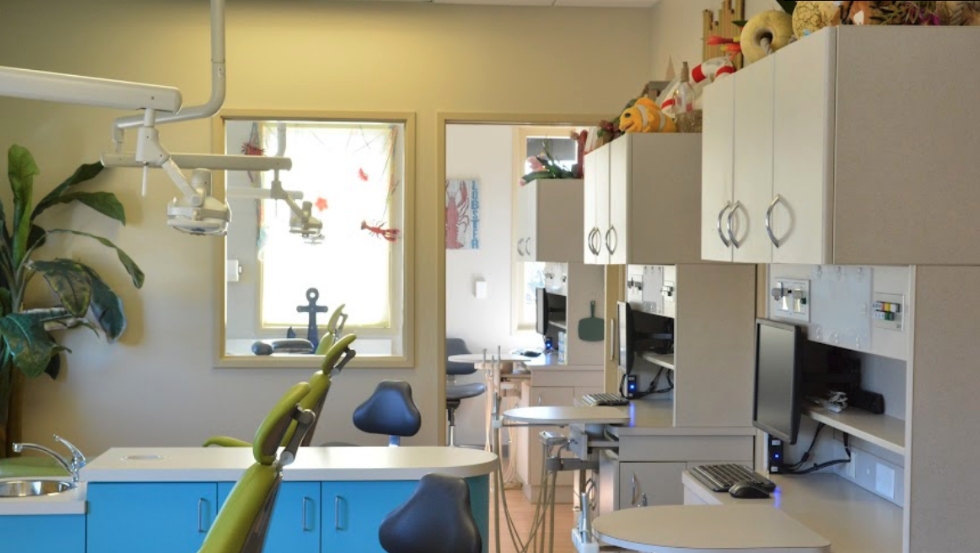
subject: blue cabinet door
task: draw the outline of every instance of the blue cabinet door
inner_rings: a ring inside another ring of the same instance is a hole
[[[0,551],[40,553],[85,553],[85,515],[72,515],[0,516]]]
[[[347,482],[322,482],[322,529],[321,552],[326,553],[350,552],[365,553],[385,553],[379,544],[378,533],[381,522],[385,516],[406,501],[417,486],[417,481],[351,481]]]
[[[88,511],[87,522],[87,553],[130,553],[137,550],[143,553],[197,552],[216,514],[217,500],[217,483],[89,483],[87,493]]]
[[[264,553],[316,553],[320,552],[321,526],[320,504],[321,487],[319,482],[283,482],[280,487],[265,544]],[[231,482],[223,482],[218,484],[219,505],[223,505],[235,484]]]

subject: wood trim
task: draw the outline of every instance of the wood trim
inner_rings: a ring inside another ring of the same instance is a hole
[[[405,125],[404,148],[404,203],[403,234],[412,237],[404,242],[403,296],[404,304],[402,355],[387,357],[357,357],[350,363],[349,368],[414,368],[416,359],[416,318],[415,260],[416,250],[415,219],[417,167],[417,137],[416,116],[415,112],[292,110],[266,110],[230,109],[221,111],[212,121],[211,149],[213,153],[225,153],[225,120],[267,120],[290,121],[322,120],[339,121],[364,121],[401,123]],[[217,243],[213,269],[215,287],[214,292],[214,354],[213,367],[221,368],[319,368],[320,360],[316,356],[283,358],[273,357],[253,358],[246,356],[225,356],[226,333],[225,328],[226,319],[225,289],[227,248],[224,239]],[[213,178],[215,197],[225,199],[224,171],[217,171]]]

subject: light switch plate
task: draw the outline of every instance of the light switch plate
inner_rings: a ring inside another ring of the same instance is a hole
[[[773,286],[770,291],[769,300],[771,307],[770,311],[775,317],[797,321],[810,322],[810,305],[811,301],[810,284],[808,280],[781,278],[773,278]]]
[[[903,322],[906,306],[903,295],[895,294],[881,293],[875,292],[873,295],[873,301],[871,313],[873,327],[899,331],[903,330]]]

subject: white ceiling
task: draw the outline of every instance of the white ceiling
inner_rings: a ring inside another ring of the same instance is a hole
[[[510,6],[546,6],[569,7],[594,7],[617,8],[649,8],[657,4],[661,0],[360,0],[364,1],[420,2],[442,4],[464,4]]]

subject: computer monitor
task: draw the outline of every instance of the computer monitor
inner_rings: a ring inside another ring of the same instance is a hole
[[[549,330],[550,322],[550,308],[548,299],[548,295],[545,288],[536,288],[536,306],[537,310],[536,317],[536,330],[539,335],[545,336]]]
[[[632,309],[628,303],[624,302],[617,302],[618,327],[619,331],[618,340],[618,367],[623,370],[627,375],[631,374],[634,362],[635,344],[636,337],[634,328],[635,323]]]
[[[802,332],[799,326],[759,318],[756,331],[756,349],[755,394],[753,424],[757,428],[789,444],[795,444],[800,422],[800,404],[802,389]]]

